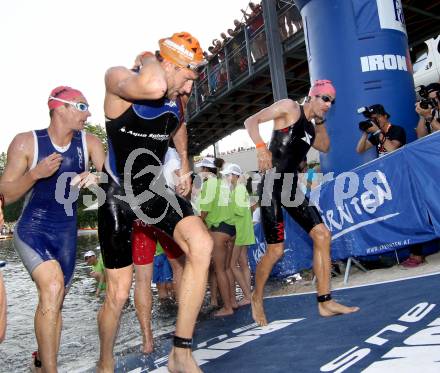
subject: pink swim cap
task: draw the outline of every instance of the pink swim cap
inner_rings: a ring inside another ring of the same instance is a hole
[[[335,98],[336,95],[336,90],[332,84],[332,81],[328,80],[316,80],[314,84],[311,88],[309,92],[309,97],[328,94]]]
[[[84,97],[82,93],[80,91],[67,86],[59,86],[52,90],[50,94],[50,97],[53,97],[69,101],[71,101],[76,98],[82,96]],[[49,110],[52,110],[65,104],[64,103],[50,98],[48,100],[48,101]]]

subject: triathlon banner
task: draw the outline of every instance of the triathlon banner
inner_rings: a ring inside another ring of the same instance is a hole
[[[312,191],[311,199],[320,212],[324,223],[332,234],[332,258],[337,259],[380,254],[414,244],[432,240],[440,236],[440,201],[438,193],[439,172],[435,171],[440,163],[440,133],[435,133],[427,137],[406,146],[392,153],[361,166],[350,172],[342,173]],[[285,256],[277,265],[271,275],[277,277],[285,277],[306,268],[310,268],[312,263],[312,244],[310,238],[288,215],[284,213],[286,230],[285,237]],[[264,235],[261,228],[259,224],[255,228],[257,244],[249,248],[249,255],[252,269],[265,251]],[[324,180],[331,178],[331,175],[324,175]]]
[[[438,197],[440,181],[439,160],[440,162],[440,133],[436,132],[431,135],[425,137],[407,146],[405,150],[406,157],[411,165],[412,181],[416,186],[415,191],[419,193],[425,202],[424,207],[434,228],[437,237],[440,237],[440,202]]]

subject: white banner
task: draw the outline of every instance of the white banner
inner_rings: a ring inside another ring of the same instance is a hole
[[[401,0],[376,0],[381,29],[393,29],[402,32],[406,34],[406,28]]]

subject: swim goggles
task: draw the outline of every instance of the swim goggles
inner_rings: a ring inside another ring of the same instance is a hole
[[[89,105],[86,103],[80,102],[68,101],[60,98],[52,97],[54,96],[49,96],[49,100],[53,100],[61,102],[66,103],[72,106],[77,110],[81,112],[85,112],[89,109]]]

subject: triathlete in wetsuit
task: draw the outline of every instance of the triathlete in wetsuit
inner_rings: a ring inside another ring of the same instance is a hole
[[[252,297],[252,316],[259,325],[267,325],[263,304],[264,287],[274,265],[284,254],[284,224],[281,206],[285,208],[291,217],[308,232],[313,241],[314,251],[313,269],[317,278],[318,304],[319,311],[322,316],[330,316],[358,311],[358,307],[346,307],[332,300],[330,292],[330,280],[331,266],[330,249],[331,235],[323,223],[316,207],[308,205],[308,200],[297,192],[297,168],[311,147],[324,152],[328,151],[330,142],[324,123],[324,116],[334,102],[337,93],[329,80],[318,80],[310,90],[307,102],[302,107],[290,99],[281,100],[247,119],[245,125],[251,138],[256,145],[259,168],[260,172],[265,172],[260,188],[261,217],[267,243],[267,251],[257,266],[255,288]],[[274,119],[274,129],[268,150],[259,133],[259,124]]]
[[[106,126],[109,139],[109,156],[105,166],[110,181],[105,188],[107,199],[99,209],[99,229],[102,253],[107,273],[108,288],[105,301],[98,317],[100,336],[100,358],[98,364],[98,372],[114,372],[113,348],[121,312],[129,293],[132,280],[132,252],[130,236],[134,219],[139,218],[173,238],[187,256],[183,272],[176,329],[173,348],[170,354],[168,367],[170,371],[197,371],[198,367],[191,353],[192,337],[196,319],[203,300],[212,245],[209,234],[199,217],[193,215],[191,205],[165,186],[163,178],[159,176],[161,165],[171,136],[181,159],[181,180],[178,191],[182,195],[187,195],[190,190],[189,162],[187,156],[187,138],[185,125],[181,125],[182,112],[179,108],[178,97],[189,94],[197,74],[193,71],[203,60],[203,53],[197,40],[188,33],[182,32],[159,41],[160,51],[155,55],[148,52],[139,55],[135,62],[138,72],[122,67],[109,68],[106,75],[106,92],[104,109],[107,120]]]
[[[295,123],[288,127],[280,129],[274,129],[270,143],[269,150],[272,154],[272,165],[274,169],[263,176],[260,184],[261,210],[261,214],[263,226],[267,243],[272,244],[278,243],[284,241],[284,224],[283,215],[281,207],[287,210],[289,214],[293,217],[302,228],[308,232],[314,227],[323,222],[315,206],[309,206],[308,200],[301,195],[296,195],[297,189],[297,171],[299,165],[314,143],[315,137],[315,130],[314,126],[305,116],[303,106],[299,106],[300,114],[299,119]],[[302,201],[302,204],[294,203],[290,207],[282,204],[283,182],[290,187],[285,189],[288,194],[283,197],[289,197],[289,201]],[[283,176],[272,181],[274,183],[268,182],[274,172],[279,173]],[[284,176],[287,174],[291,175],[291,180]],[[264,185],[266,190],[262,190]]]
[[[137,101],[129,106],[123,114],[114,119],[107,118],[106,125],[109,148],[104,170],[108,175],[109,182],[102,186],[106,194],[106,201],[99,209],[99,233],[105,268],[121,268],[132,264],[132,250],[130,240],[133,223],[138,217],[148,224],[152,224],[172,237],[177,223],[184,217],[194,215],[190,203],[179,196],[166,186],[164,177],[161,172],[161,166],[168,148],[168,142],[172,135],[182,124],[183,114],[179,102],[164,98],[153,101]],[[152,196],[146,195],[151,189]],[[154,257],[155,245],[151,256]],[[142,192],[147,197],[142,199]],[[139,196],[139,201],[135,200]]]
[[[18,134],[9,146],[7,164],[0,183],[0,188],[4,195],[7,203],[14,202],[26,194],[25,204],[14,233],[14,245],[23,262],[36,284],[40,296],[35,316],[35,329],[38,345],[38,352],[34,357],[40,359],[46,371],[56,371],[61,329],[61,309],[65,295],[71,282],[75,265],[77,228],[76,215],[76,202],[62,204],[72,196],[71,185],[76,183],[80,186],[87,186],[97,180],[88,172],[89,166],[88,161],[90,157],[98,171],[101,171],[105,156],[102,144],[97,137],[83,131],[86,120],[90,115],[87,102],[82,93],[69,87],[61,86],[52,91],[48,101],[51,118],[49,128]]]

